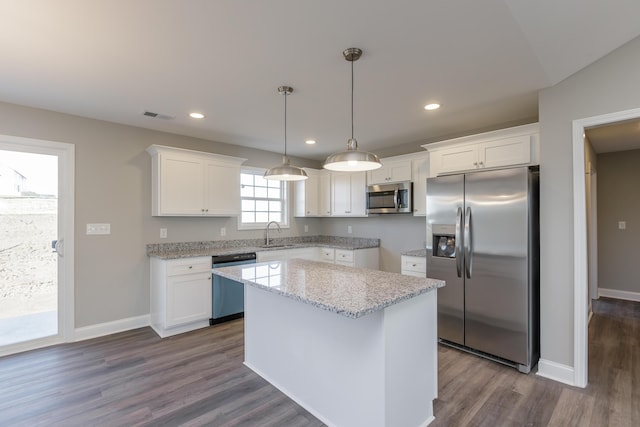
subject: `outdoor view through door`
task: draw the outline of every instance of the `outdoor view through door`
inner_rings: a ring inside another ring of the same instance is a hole
[[[23,152],[0,150],[0,346],[32,340],[58,334],[58,259],[52,244],[58,237],[58,156]]]

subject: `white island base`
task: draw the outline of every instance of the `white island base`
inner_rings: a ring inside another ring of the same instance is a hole
[[[327,425],[339,427],[374,426],[412,427],[427,426],[433,419],[433,401],[437,395],[437,291],[433,290],[358,318],[351,318],[252,286],[245,286],[245,364]]]

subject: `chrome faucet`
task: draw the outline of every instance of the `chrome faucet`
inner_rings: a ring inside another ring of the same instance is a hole
[[[278,232],[281,232],[281,228],[277,221],[272,221],[268,223],[265,230],[265,245],[268,246],[269,246],[270,242],[269,233],[269,228],[271,224],[275,224],[277,227]]]

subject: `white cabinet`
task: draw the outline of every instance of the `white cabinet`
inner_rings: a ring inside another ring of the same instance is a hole
[[[335,254],[334,263],[337,265],[375,269],[379,269],[379,248],[365,248],[363,249],[356,249],[352,250],[344,249],[335,249]]]
[[[332,207],[331,212],[332,216],[366,216],[366,172],[346,173],[331,173],[331,201]]]
[[[426,277],[426,257],[421,257],[402,255],[401,258],[401,274],[406,275],[420,277]]]
[[[426,197],[427,179],[429,176],[429,153],[421,153],[416,155],[412,161],[413,177],[413,216],[426,216]]]
[[[297,248],[273,250],[257,252],[257,262],[265,262],[298,258],[324,262],[347,266],[375,269],[379,269],[379,248],[347,249],[339,249],[327,247],[308,247],[306,248]]]
[[[152,145],[146,149],[152,157],[152,216],[234,216],[240,213],[240,166],[246,159],[239,158],[157,145]]]
[[[260,251],[256,253],[257,262],[265,262],[298,258],[312,260],[318,260],[319,256],[317,247],[308,247],[306,248],[301,248],[281,249],[265,251]]]
[[[533,124],[475,135],[424,145],[422,147],[430,152],[430,176],[464,171],[515,166],[520,165],[537,164],[539,156],[538,125]]]
[[[321,247],[319,253],[319,261],[330,263],[334,263],[335,257],[335,248]]]
[[[314,169],[304,168],[308,175],[308,179],[295,182],[295,199],[294,216],[299,217],[315,217],[330,216],[330,177],[330,173],[327,171]]]
[[[164,337],[207,326],[212,314],[212,290],[211,257],[197,257],[184,259],[164,260],[156,258],[151,258],[151,280],[150,293],[151,297],[150,322],[152,327],[160,337]]]
[[[383,165],[381,168],[374,170],[368,172],[368,184],[382,184],[394,182],[408,181],[412,181],[412,167],[410,159],[395,160],[387,159],[380,159]]]

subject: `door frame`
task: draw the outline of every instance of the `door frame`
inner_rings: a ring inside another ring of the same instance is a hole
[[[0,352],[0,356],[6,354],[14,353],[60,343],[74,341],[75,337],[74,280],[74,243],[75,171],[75,145],[67,143],[5,135],[0,135],[0,149],[41,154],[54,155],[58,157],[58,240],[62,240],[63,256],[58,258],[58,334],[52,336],[7,346],[5,351]]]
[[[573,120],[572,125],[573,182],[573,206],[574,226],[573,230],[574,274],[574,348],[573,385],[584,388],[588,381],[588,294],[589,275],[588,268],[587,227],[586,211],[590,207],[586,206],[585,163],[585,153],[584,136],[585,128],[628,120],[640,118],[640,108],[627,110],[580,119]]]

